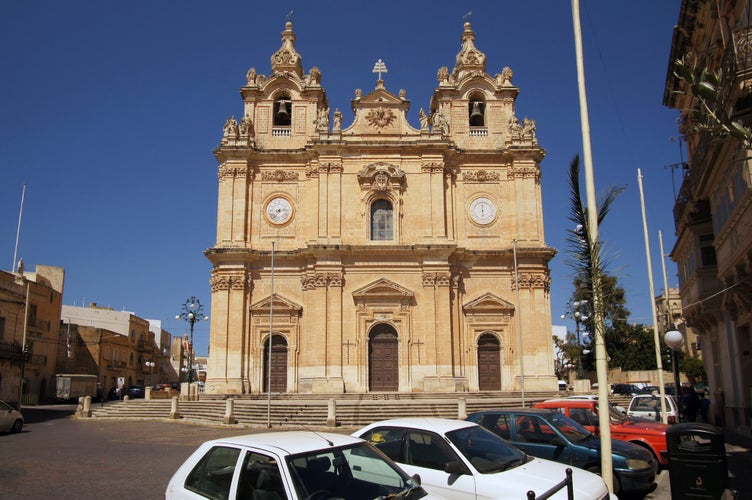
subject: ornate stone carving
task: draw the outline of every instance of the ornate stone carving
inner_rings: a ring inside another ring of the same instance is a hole
[[[331,272],[329,273],[320,273],[306,274],[301,276],[301,284],[304,291],[312,290],[316,288],[331,287],[341,287],[343,284],[343,277],[341,272]]]
[[[294,181],[298,180],[298,173],[295,171],[277,169],[272,171],[263,171],[261,174],[261,179],[264,181],[273,181],[277,182],[290,181]]]
[[[246,177],[248,173],[248,169],[246,166],[226,165],[220,165],[218,172],[218,178],[221,180],[232,178]]]
[[[292,29],[292,22],[287,21],[285,30],[282,34],[282,45],[278,51],[273,54],[271,58],[271,65],[274,73],[280,73],[289,72],[295,74],[301,78],[303,73],[301,58],[295,48],[295,34]]]
[[[450,286],[451,282],[451,278],[449,272],[424,272],[422,278],[422,282],[423,286]]]
[[[529,166],[512,166],[507,172],[507,178],[511,180],[517,178],[533,178],[537,181],[541,180],[540,179],[540,171],[537,167]]]
[[[500,175],[498,172],[494,172],[485,170],[480,170],[476,171],[464,172],[463,177],[464,180],[469,181],[483,182],[500,181]]]
[[[444,163],[440,162],[423,162],[421,165],[421,171],[427,173],[438,173],[444,171]]]
[[[547,292],[550,288],[551,279],[548,272],[544,273],[523,273],[518,276],[520,288],[544,288]],[[516,284],[513,276],[512,283],[512,290],[516,289]]]
[[[401,191],[404,187],[405,179],[405,172],[393,165],[382,162],[372,164],[368,165],[358,172],[358,180],[363,190],[385,191],[392,190],[397,190]]]
[[[391,125],[397,117],[392,110],[388,109],[379,108],[370,110],[365,117],[369,124],[370,125],[376,128],[384,128]]]

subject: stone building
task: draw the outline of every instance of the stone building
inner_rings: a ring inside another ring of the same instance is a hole
[[[353,121],[347,126],[339,109],[330,110],[320,69],[313,67],[305,74],[291,22],[287,23],[279,50],[272,55],[269,77],[251,68],[240,91],[244,105],[240,119],[229,118],[215,155],[219,163],[217,243],[204,253],[211,262],[212,314],[206,393],[251,394],[264,392],[317,393],[512,391],[558,389],[553,367],[548,264],[556,252],[544,242],[540,163],[546,153],[537,142],[535,121],[518,118],[514,105],[519,91],[509,67],[492,76],[486,72],[486,57],[475,45],[470,23],[465,23],[454,68],[440,67],[429,110],[420,110],[418,127],[409,124],[407,91],[392,92],[380,75],[372,91],[356,90],[351,102]]]
[[[677,240],[670,257],[678,264],[683,317],[701,338],[704,364],[709,379],[712,422],[748,435],[752,426],[752,164],[749,144],[736,139],[730,134],[698,131],[697,123],[699,103],[688,92],[687,83],[675,76],[673,62],[683,58],[697,73],[721,71],[720,94],[728,107],[712,110],[720,115],[731,113],[733,119],[752,126],[752,33],[749,14],[752,2],[746,1],[683,0],[671,45],[670,64],[664,95],[664,105],[681,110],[680,130],[686,141],[689,157],[684,179],[674,207]]]
[[[161,322],[145,320],[128,311],[118,311],[92,303],[88,307],[62,306],[60,353],[58,357],[58,373],[69,373],[97,375],[98,381],[105,393],[115,387],[137,385],[142,386],[179,381],[180,365],[174,366],[171,359],[180,359],[172,354],[174,349],[172,344],[176,344],[179,354],[180,344],[179,337],[174,341],[169,333],[161,328]]]
[[[27,404],[36,404],[54,398],[55,386],[56,350],[64,284],[64,269],[52,266],[37,265],[34,272],[25,271],[22,260],[16,273],[0,271],[0,398],[8,402]],[[24,360],[23,354],[24,345],[28,349]],[[19,388],[23,378],[23,390]]]

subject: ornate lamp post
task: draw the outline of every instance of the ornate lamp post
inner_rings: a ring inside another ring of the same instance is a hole
[[[675,391],[675,395],[678,399],[681,397],[680,392],[680,380],[677,353],[684,343],[684,338],[681,332],[677,330],[669,330],[664,335],[664,340],[668,347],[670,347],[672,351],[672,363],[674,375]]]
[[[150,369],[150,386],[153,386],[153,371],[155,366],[155,362],[150,360],[149,360],[144,363],[144,365]]]
[[[588,304],[588,300],[584,299],[572,302],[572,309],[573,311],[572,315],[575,321],[576,331],[577,353],[578,357],[577,364],[577,379],[582,379],[584,374],[582,366],[582,361],[581,357],[583,348],[582,341],[581,324],[589,319],[589,316],[584,313]]]
[[[194,327],[195,323],[202,320],[208,320],[210,317],[203,315],[203,307],[198,298],[191,296],[182,306],[181,314],[176,315],[177,320],[181,319],[188,322],[190,327],[190,347],[189,356],[188,375],[189,383],[193,383],[193,363],[194,341],[193,343]]]

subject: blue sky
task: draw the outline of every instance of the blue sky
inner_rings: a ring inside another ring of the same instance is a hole
[[[565,0],[321,2],[295,1],[270,2],[173,0],[120,2],[33,0],[3,3],[0,21],[0,156],[0,269],[12,268],[22,186],[27,185],[18,253],[29,269],[40,263],[66,268],[64,304],[78,306],[92,302],[160,321],[173,335],[181,335],[187,327],[174,319],[185,299],[195,294],[210,312],[209,262],[202,253],[216,241],[217,164],[211,150],[218,145],[226,117],[243,115],[239,90],[250,67],[268,76],[271,56],[280,46],[280,34],[290,10],[305,71],[319,67],[332,110],[343,110],[343,129],[353,121],[350,103],[356,89],[372,90],[375,85],[374,63],[381,58],[386,64],[385,85],[393,94],[404,88],[411,102],[410,121],[417,128],[419,108],[428,109],[440,66],[453,67],[460,44],[464,14],[470,11],[477,47],[487,55],[487,72],[493,75],[507,65],[514,71],[513,83],[520,88],[515,114],[536,120],[538,140],[548,154],[541,164],[546,242],[560,252],[552,262],[552,316],[558,323],[571,293],[571,272],[566,263],[565,229],[569,228],[567,172],[571,159],[582,151],[571,3]],[[610,270],[626,290],[633,321],[652,323],[637,169],[642,171],[656,294],[663,292],[658,231],[663,233],[664,250],[669,253],[675,241],[672,208],[681,173],[666,166],[682,161],[677,124],[678,112],[662,105],[673,26],[678,20],[679,1],[632,0],[626,1],[580,0],[596,188],[626,187],[600,231],[610,259]],[[194,330],[198,353],[206,352],[210,325],[202,323]],[[676,265],[667,260],[668,286],[677,286]]]

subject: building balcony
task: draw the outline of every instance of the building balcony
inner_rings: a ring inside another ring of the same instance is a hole
[[[273,127],[272,130],[272,136],[275,137],[287,137],[291,136],[291,129],[288,125],[283,127]]]
[[[486,127],[470,127],[469,132],[470,137],[487,137],[488,135],[488,128]]]

